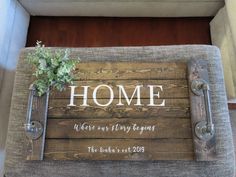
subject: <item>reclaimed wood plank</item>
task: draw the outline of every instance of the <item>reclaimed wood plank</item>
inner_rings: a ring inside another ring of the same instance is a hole
[[[26,156],[26,160],[43,160],[43,156],[45,143],[46,130],[47,122],[47,113],[49,94],[47,91],[47,93],[40,97],[34,96],[33,98],[32,113],[31,117],[31,121],[38,121],[42,126],[43,132],[41,136],[37,139],[32,139],[34,140],[27,138],[26,140],[26,144],[24,145],[25,149]]]
[[[119,92],[118,87],[115,86],[117,85],[123,85],[128,96],[131,97],[133,93],[136,86],[139,85],[144,85],[141,89],[141,98],[149,98],[150,96],[149,89],[146,85],[162,85],[164,91],[160,92],[160,97],[163,98],[187,98],[189,97],[187,80],[98,80],[92,80],[94,81],[88,80],[90,81],[76,81],[72,84],[79,87],[77,87],[74,92],[80,94],[84,92],[83,88],[80,86],[90,86],[88,90],[88,98],[92,98],[93,90],[99,85],[103,84],[111,86],[113,89],[115,99],[119,97]],[[65,98],[69,99],[70,98],[71,90],[68,86],[65,91],[60,92],[55,90],[51,90],[50,97],[50,99]],[[104,87],[100,87],[97,93],[97,98],[108,98],[110,97],[110,93],[108,89]],[[156,92],[161,90],[157,88],[155,88]],[[135,93],[134,98],[136,98],[137,97]]]
[[[132,105],[128,106],[117,106],[118,100],[114,99],[113,103],[107,107],[102,107],[98,106],[94,103],[92,99],[88,99],[89,107],[83,107],[78,105],[82,103],[82,99],[75,99],[75,103],[77,106],[72,107],[68,107],[69,101],[68,99],[54,99],[49,101],[48,113],[48,117],[61,118],[111,118],[115,117],[120,118],[127,118],[160,117],[190,117],[189,99],[165,99],[165,106],[163,107],[136,106]],[[143,99],[142,104],[146,105],[149,103],[149,99]],[[102,103],[107,103],[107,99],[97,99]],[[160,103],[164,100],[161,99],[156,101],[156,104]],[[136,102],[134,98],[134,103]]]
[[[75,72],[74,70],[76,80],[91,80],[110,79],[116,80],[123,79],[133,79],[135,80],[144,79],[187,79],[186,73],[187,69],[186,63],[182,62],[160,62],[156,63],[152,62],[82,62],[77,65]]]
[[[191,138],[191,121],[188,117],[188,119],[177,118],[173,119],[162,118],[150,119],[141,118],[143,119],[119,119],[114,118],[110,119],[89,119],[91,120],[83,119],[49,119],[47,123],[47,131],[46,138],[146,138],[150,139],[157,138]]]
[[[191,114],[192,128],[193,143],[194,145],[195,159],[198,161],[212,161],[216,159],[216,142],[215,135],[209,140],[205,141],[200,139],[196,136],[195,129],[196,124],[201,121],[206,121],[206,106],[204,102],[204,98],[203,94],[202,96],[195,95],[189,87],[190,103]],[[209,83],[208,70],[207,61],[202,60],[198,59],[200,60],[191,60],[188,64],[188,78],[190,85],[194,79],[202,79]]]
[[[194,158],[192,139],[167,139],[145,140],[119,139],[114,140],[110,139],[47,139],[46,144],[44,156],[46,160],[136,160],[134,161],[141,160],[193,160]],[[141,151],[143,146],[144,151],[145,152]],[[91,149],[95,150],[96,148],[96,153]],[[136,151],[138,148],[139,152]]]

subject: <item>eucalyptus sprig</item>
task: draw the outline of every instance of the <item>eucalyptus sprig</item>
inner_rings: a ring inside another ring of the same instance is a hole
[[[72,84],[73,83],[73,79],[74,77],[72,71],[76,69],[76,65],[79,61],[79,57],[78,59],[73,59],[69,58],[70,53],[70,49],[61,50],[63,49],[57,49],[53,51],[43,45],[41,41],[37,41],[36,45],[34,50],[28,54],[26,58],[28,62],[28,63],[33,65],[34,70],[33,74],[36,78],[33,84],[34,84],[38,96],[41,96],[51,87],[55,88],[60,91],[64,90],[66,85],[68,84]]]

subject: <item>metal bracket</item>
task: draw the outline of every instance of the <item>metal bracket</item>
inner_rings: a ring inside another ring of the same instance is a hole
[[[211,107],[210,96],[210,90],[209,85],[205,80],[201,79],[195,79],[197,80],[193,80],[191,84],[191,89],[194,94],[198,96],[204,96],[205,109],[206,113],[206,120],[201,121],[196,124],[195,127],[195,133],[197,137],[201,140],[206,141],[210,140],[214,135],[215,133],[214,125],[212,119]]]
[[[36,90],[33,84],[31,84],[29,88],[30,91],[28,99],[28,106],[26,120],[26,124],[24,124],[24,126],[26,134],[27,137],[32,140],[36,140],[36,139],[40,138],[43,133],[43,128],[42,124],[38,121],[32,121],[31,118],[33,106],[33,100],[35,96],[36,98]]]

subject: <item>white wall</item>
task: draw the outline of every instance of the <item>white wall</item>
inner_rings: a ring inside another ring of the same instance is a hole
[[[227,8],[229,4],[225,7],[221,9],[210,23],[212,44],[215,45],[220,48],[222,57],[222,62],[224,69],[224,73],[226,88],[228,100],[234,101],[235,103],[236,95],[236,20],[236,1],[235,4],[230,4],[231,6]],[[231,1],[225,1],[228,3]],[[232,0],[232,2],[234,1],[236,0]]]
[[[228,18],[228,22],[230,27],[231,35],[232,35],[231,38],[232,44],[231,49],[233,49],[233,54],[231,59],[232,63],[231,62],[232,68],[232,75],[233,81],[232,81],[234,85],[234,94],[235,92],[234,100],[232,101],[236,102],[236,1],[234,0],[226,0],[226,9]]]
[[[30,15],[25,10],[18,2],[17,0],[0,0],[0,177],[2,176],[3,170],[5,142],[6,138],[8,121],[10,108],[10,104],[13,85],[14,79],[14,75],[17,62],[18,58],[19,50],[25,46]]]
[[[52,16],[107,16],[130,17],[179,17],[202,16],[214,16],[217,12],[224,4],[224,0],[19,0],[24,7],[33,15]]]

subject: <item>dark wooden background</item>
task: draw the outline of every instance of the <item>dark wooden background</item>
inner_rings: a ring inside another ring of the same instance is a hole
[[[115,46],[136,46],[159,45],[191,44],[211,44],[209,24],[212,18],[211,17],[191,18],[125,18],[91,17],[31,17],[30,25],[28,35],[27,46],[34,46],[37,39],[40,40],[47,46],[77,47],[92,47]]]

